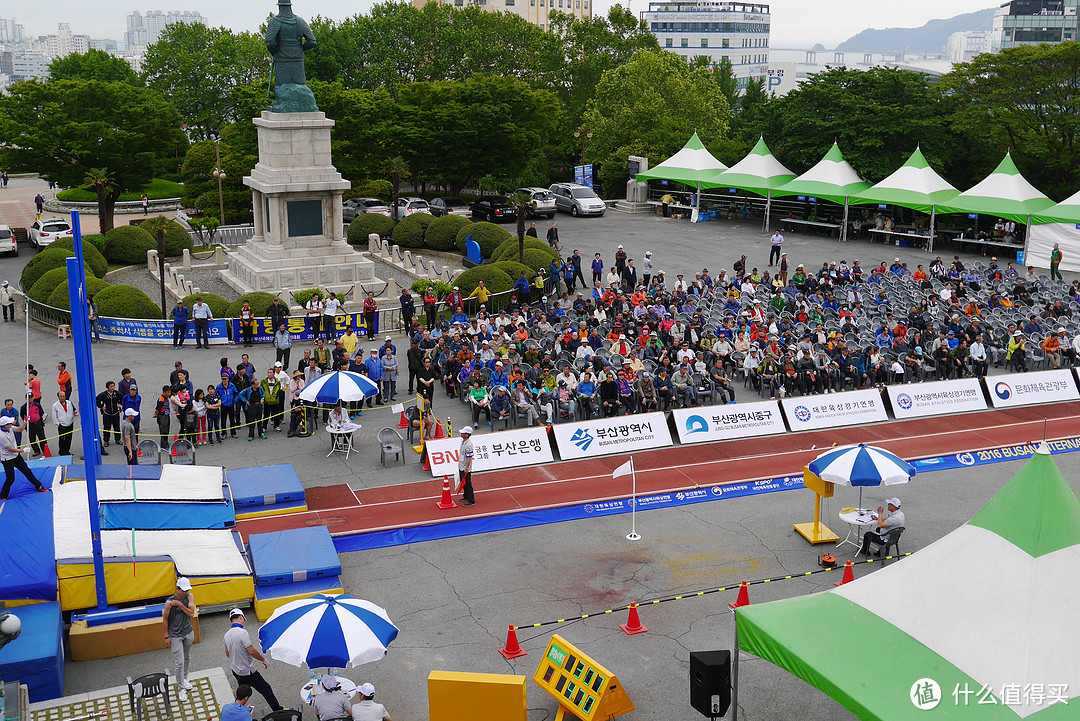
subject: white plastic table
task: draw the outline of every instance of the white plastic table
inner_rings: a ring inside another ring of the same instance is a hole
[[[863,533],[868,527],[876,525],[876,520],[872,518],[873,511],[869,509],[845,508],[839,512],[839,519],[848,525],[848,532],[845,538],[837,544],[837,548],[845,544],[850,544],[861,549]]]
[[[311,705],[315,696],[324,691],[321,682],[321,675],[315,679],[311,680],[303,686],[300,692],[300,697],[303,703],[307,705]],[[335,676],[340,686],[340,690],[346,694],[350,699],[354,697],[356,693],[356,684],[349,679],[339,676]]]
[[[361,425],[347,422],[339,426],[327,426],[327,430],[331,437],[331,449],[327,456],[328,457],[336,452],[341,452],[346,454],[346,460],[353,449],[353,434],[362,427]]]

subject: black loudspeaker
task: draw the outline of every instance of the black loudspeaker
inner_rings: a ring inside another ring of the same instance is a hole
[[[731,703],[731,652],[727,650],[690,652],[690,705],[705,716],[713,718],[725,715]]]

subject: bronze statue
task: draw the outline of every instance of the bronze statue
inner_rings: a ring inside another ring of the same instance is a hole
[[[278,0],[279,12],[268,24],[265,35],[265,43],[273,58],[275,98],[269,110],[280,113],[305,112],[317,112],[318,108],[311,90],[307,87],[303,53],[317,45],[314,35],[305,20],[292,13],[291,0]]]

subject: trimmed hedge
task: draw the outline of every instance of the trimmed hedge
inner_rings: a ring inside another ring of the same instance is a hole
[[[466,226],[472,225],[472,221],[465,217],[454,215],[446,215],[436,219],[428,226],[425,236],[425,245],[435,250],[446,251],[457,251],[457,236],[460,230]]]
[[[421,279],[413,282],[410,286],[410,290],[414,293],[420,295],[422,301],[422,297],[426,292],[429,285],[433,285],[437,296],[442,299],[452,291],[453,285],[440,281],[425,280]]]
[[[255,315],[260,317],[265,316],[267,309],[270,305],[276,296],[266,292],[253,292],[241,296],[228,307],[226,316],[232,318],[238,317],[244,301],[249,301],[251,308]]]
[[[184,304],[189,310],[194,307],[197,298],[202,298],[203,302],[210,307],[211,312],[215,318],[225,318],[229,307],[229,301],[218,295],[211,293],[202,292],[184,297],[182,300]]]
[[[84,236],[83,241],[83,251],[84,263],[92,269],[94,276],[101,279],[108,271],[108,262],[97,246],[92,242],[88,242],[92,237],[103,238],[103,236]],[[73,238],[63,238],[55,242],[49,247],[56,247],[70,250],[72,255],[74,255],[74,243]]]
[[[175,221],[160,216],[143,221],[139,226],[151,234],[155,241],[156,249],[156,230],[158,226],[165,228],[165,257],[175,257],[182,256],[184,250],[194,250],[190,235],[186,229]]]
[[[161,319],[161,311],[158,305],[139,289],[128,285],[113,285],[99,291],[95,298],[100,316],[107,317],[143,319]]]
[[[432,215],[425,213],[415,213],[404,218],[393,228],[392,235],[393,243],[403,248],[418,248],[424,246],[426,231],[435,219]]]
[[[349,225],[347,233],[347,239],[350,244],[366,248],[368,243],[368,236],[374,232],[382,238],[390,237],[396,224],[394,220],[387,216],[375,213],[357,215]]]
[[[70,310],[69,287],[66,277],[63,282],[57,286],[49,296],[47,301],[47,305],[64,310]],[[111,286],[105,281],[97,278],[86,277],[86,289],[89,297],[93,298],[101,291]]]
[[[91,235],[84,235],[83,238],[84,242],[93,245],[96,250],[105,258],[105,249],[107,244],[107,240],[104,235],[98,234],[93,234]]]
[[[510,239],[500,244],[492,256],[492,262],[497,262],[507,260],[518,260],[519,243],[517,237],[511,237]],[[524,244],[525,250],[534,249],[546,253],[552,258],[559,259],[558,253],[543,241],[530,237],[526,237]]]
[[[59,285],[66,282],[67,278],[67,274],[66,265],[49,270],[40,277],[27,292],[29,298],[37,302],[46,304],[54,289]]]
[[[540,270],[542,268],[546,270],[550,264],[553,256],[535,248],[527,248],[523,255],[523,260],[525,265],[532,269],[533,272]]]
[[[322,288],[312,288],[295,292],[292,295],[294,302],[298,305],[302,307],[306,306],[307,302],[311,299],[316,292],[319,293],[320,297],[324,302],[330,293]]]
[[[484,265],[467,270],[455,279],[455,283],[459,288],[462,295],[467,297],[478,285],[480,281],[484,282],[486,288],[492,293],[498,293],[508,291],[513,287],[514,279],[502,269],[489,265]]]
[[[141,200],[141,196],[144,191],[150,200],[177,198],[181,197],[183,188],[179,183],[161,178],[155,178],[149,184],[138,190],[122,193],[118,199],[121,202],[132,202]],[[57,199],[64,202],[97,202],[98,198],[95,190],[90,185],[76,188],[70,188],[57,193]]]
[[[147,251],[157,249],[156,239],[146,230],[138,226],[117,226],[106,233],[106,248],[105,257],[111,262],[132,265],[147,263]]]
[[[470,234],[480,247],[482,258],[490,259],[499,245],[512,237],[510,233],[500,226],[490,222],[485,221],[476,223],[460,228],[456,240],[457,249],[464,255],[466,254],[466,241]]]
[[[33,286],[46,272],[58,268],[66,268],[66,259],[74,255],[73,251],[59,247],[49,246],[30,259],[24,268],[20,277],[20,283],[23,291],[29,291]],[[87,277],[94,277],[93,270],[86,266]]]
[[[507,273],[512,279],[516,280],[520,275],[521,271],[526,271],[527,275],[532,276],[535,270],[514,260],[508,260],[506,261],[501,261],[491,264],[491,267],[497,268]]]

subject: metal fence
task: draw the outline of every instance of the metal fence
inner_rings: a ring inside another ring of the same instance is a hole
[[[29,319],[51,328],[56,328],[62,325],[71,325],[71,315],[70,311],[57,308],[27,298],[27,312]]]
[[[51,211],[58,212],[68,212],[76,210],[81,214],[94,215],[98,214],[98,202],[82,202],[62,201],[55,198],[46,199],[45,207]],[[152,212],[172,211],[181,209],[181,198],[169,198],[148,201],[148,210]],[[137,214],[143,210],[142,201],[115,202],[114,213],[118,215],[127,214]]]

